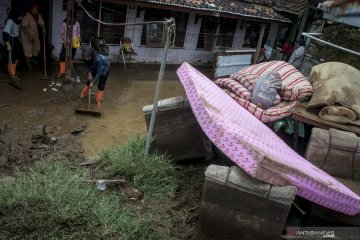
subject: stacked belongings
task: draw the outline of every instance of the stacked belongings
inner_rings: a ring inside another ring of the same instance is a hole
[[[288,63],[281,61],[272,61],[254,65],[244,68],[233,74],[228,78],[216,79],[215,83],[220,87],[239,104],[264,123],[271,122],[284,118],[291,115],[294,108],[297,103],[310,97],[313,93],[313,89],[310,83],[298,70]]]
[[[314,89],[314,93],[306,108],[309,109],[319,109],[319,117],[324,120],[332,121],[337,123],[344,124],[360,125],[360,71],[349,65],[338,62],[328,62],[313,67],[309,80],[312,82]]]
[[[277,136],[272,130],[262,123],[248,111],[239,105],[227,94],[218,87],[211,81],[187,63],[183,63],[177,71],[180,80],[183,85],[192,110],[200,126],[208,138],[232,161],[251,176],[257,179],[276,186],[292,185],[298,188],[297,194],[302,197],[323,206],[348,215],[354,215],[360,213],[360,197],[338,181],[299,155]]]

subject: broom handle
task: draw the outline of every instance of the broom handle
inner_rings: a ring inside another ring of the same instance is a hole
[[[88,100],[88,110],[90,110],[90,102],[91,92],[92,88],[91,90],[91,84],[89,85],[90,89],[89,87]]]
[[[44,50],[43,48],[44,56],[44,71],[45,79],[47,77],[46,64],[46,54],[45,50],[46,52],[45,47],[45,34],[43,34],[43,46]]]

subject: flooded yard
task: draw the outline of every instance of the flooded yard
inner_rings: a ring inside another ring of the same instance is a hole
[[[72,83],[60,86],[55,86],[62,81],[54,77],[57,70],[54,65],[50,74],[51,80],[41,80],[42,73],[38,71],[24,73],[20,75],[23,90],[18,90],[9,86],[5,74],[0,82],[1,89],[0,100],[0,122],[5,123],[11,128],[11,136],[17,137],[21,136],[25,137],[31,129],[40,129],[45,125],[54,136],[61,136],[65,134],[69,134],[81,126],[85,130],[78,137],[84,151],[84,157],[93,156],[117,143],[123,143],[129,136],[139,133],[146,133],[146,126],[142,110],[145,105],[152,104],[160,65],[140,65],[128,67],[126,72],[122,64],[113,64],[107,85],[105,89],[104,100],[101,108],[102,118],[96,118],[89,116],[75,115],[74,109],[87,109],[87,99],[79,100],[79,96],[83,83]],[[161,91],[160,99],[176,96],[185,96],[184,90],[176,74],[178,66],[170,65],[166,69]],[[85,68],[80,64],[76,64],[75,69],[81,80],[86,81]],[[209,76],[211,68],[201,66],[200,70]],[[95,102],[95,96],[92,96],[91,109],[99,110]],[[92,92],[96,93],[96,86]]]

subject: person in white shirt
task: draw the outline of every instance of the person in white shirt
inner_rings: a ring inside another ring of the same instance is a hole
[[[288,62],[288,63],[292,64],[295,68],[299,70],[301,67],[303,63],[305,52],[305,46],[306,44],[304,40],[303,39],[299,39],[297,42],[297,46],[295,50],[293,52]]]
[[[9,56],[8,63],[8,72],[10,80],[11,81],[18,81],[19,79],[16,75],[16,71],[17,65],[19,61],[21,52],[19,36],[20,32],[20,22],[22,18],[16,9],[11,9],[7,18],[5,21],[5,26],[3,30],[3,39],[5,43]]]

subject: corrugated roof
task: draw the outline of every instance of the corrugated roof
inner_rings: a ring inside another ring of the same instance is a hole
[[[274,10],[270,5],[266,4],[266,2],[272,2],[268,0],[135,0],[131,2],[139,2],[153,4],[158,4],[168,6],[191,9],[201,11],[213,12],[215,14],[221,14],[221,13],[245,17],[261,19],[274,21],[285,22],[292,22],[286,18],[279,13]]]
[[[271,0],[273,1],[275,6],[274,7],[276,10],[290,13],[298,15],[302,15],[306,9],[308,0]]]

